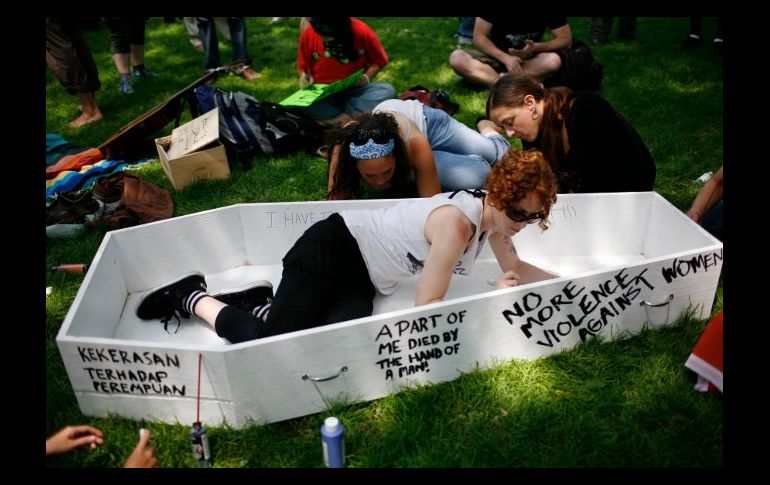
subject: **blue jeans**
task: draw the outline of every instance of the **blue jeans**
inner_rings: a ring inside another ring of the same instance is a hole
[[[464,188],[470,189],[477,188],[483,188],[489,170],[510,148],[509,142],[501,135],[485,136],[454,119],[445,112],[441,110],[423,106],[428,133],[426,135],[432,150],[441,186],[443,191],[451,191]]]
[[[721,241],[723,238],[723,200],[720,200],[705,214],[700,223],[703,228],[713,236]]]
[[[475,17],[459,17],[460,20],[456,35],[471,38],[473,37],[473,33],[475,21]]]
[[[197,21],[201,39],[204,47],[205,63],[205,69],[214,69],[220,66],[220,60],[218,39],[215,25],[213,17],[197,17]],[[232,58],[233,62],[244,60],[250,62],[247,52],[246,43],[246,31],[245,22],[243,17],[227,17],[227,20],[231,35],[232,45]]]
[[[358,87],[349,88],[315,103],[306,109],[306,113],[312,118],[318,120],[333,118],[343,113],[350,115],[356,115],[371,112],[373,108],[383,101],[394,98],[396,94],[394,87],[387,83],[374,82]]]

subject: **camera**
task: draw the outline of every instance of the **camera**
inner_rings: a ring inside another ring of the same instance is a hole
[[[514,35],[515,34],[509,34],[504,37],[508,40],[512,48],[519,50],[525,47],[528,37],[526,34],[522,35],[518,34]]]

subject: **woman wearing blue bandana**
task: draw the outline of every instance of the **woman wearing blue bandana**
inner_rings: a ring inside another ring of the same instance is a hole
[[[417,193],[395,196],[432,196],[440,190],[435,183],[437,178],[441,191],[482,188],[489,170],[506,152],[510,146],[500,129],[487,120],[479,121],[479,131],[472,130],[443,111],[423,105],[420,101],[392,99],[384,101],[375,107],[372,115],[386,114],[396,121],[398,129],[396,141],[404,146],[405,156],[403,163],[397,158],[396,167],[405,167],[413,172],[413,179],[417,186]],[[372,186],[360,166],[370,153],[354,147],[366,138],[355,139],[358,132],[371,132],[369,117],[365,115],[329,135],[331,149],[328,181],[330,198],[336,199],[359,198],[360,191],[352,190],[352,180],[357,180],[359,173],[363,182],[376,190],[388,188]],[[351,164],[350,159],[359,162]]]
[[[366,196],[382,198],[429,197],[440,192],[440,185],[436,167],[430,155],[430,147],[426,145],[413,150],[424,150],[427,156],[416,157],[408,155],[407,147],[400,135],[399,126],[395,118],[388,113],[370,113],[358,117],[343,126],[329,131],[326,142],[331,147],[328,177],[328,199],[357,199]]]
[[[274,297],[271,283],[262,281],[212,296],[207,293],[203,273],[191,273],[145,295],[135,311],[140,319],[168,321],[174,317],[188,318],[193,314],[207,322],[219,336],[233,343],[277,335],[368,316],[373,313],[373,300],[376,294],[392,295],[400,282],[419,274],[414,306],[442,301],[447,292],[453,275],[469,275],[484,244],[488,240],[502,270],[493,287],[500,289],[550,278],[555,276],[519,259],[511,238],[529,223],[537,223],[545,231],[549,212],[556,199],[557,179],[540,152],[511,150],[490,171],[485,190],[463,190],[402,202],[376,209],[342,210],[308,228],[284,257],[282,279]],[[360,153],[380,155],[392,149],[391,143],[376,143],[359,145]]]

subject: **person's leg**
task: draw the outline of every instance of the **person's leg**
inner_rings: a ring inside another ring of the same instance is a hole
[[[371,112],[377,105],[386,100],[396,98],[396,93],[395,88],[391,85],[387,83],[374,82],[366,84],[362,86],[344,91],[346,99],[344,102],[344,112],[353,116],[360,114]]]
[[[457,42],[458,46],[460,46],[473,43],[473,32],[475,21],[475,17],[459,17],[459,24],[458,29],[454,36]]]
[[[305,109],[306,114],[315,120],[320,122],[344,115],[343,109],[344,105],[338,101],[340,92],[339,94],[332,95],[320,101],[314,103]]]
[[[229,25],[226,17],[213,17],[216,27],[223,40],[226,42],[232,42],[232,37],[230,31]]]
[[[130,42],[130,33],[129,18],[125,17],[104,17],[103,20],[109,31],[110,44],[113,60],[120,77],[120,81],[119,88],[122,94],[132,94],[134,90],[130,77],[130,55],[131,51]]]
[[[591,17],[591,26],[589,35],[593,44],[593,45],[600,46],[606,44],[609,38],[613,17]]]
[[[450,53],[449,63],[453,70],[460,76],[470,82],[483,86],[490,87],[495,83],[502,73],[506,72],[506,67],[497,61],[486,56],[479,51],[458,49]]]
[[[207,70],[215,69],[220,66],[220,61],[218,41],[216,30],[211,17],[197,17],[198,27],[201,40],[203,44],[205,57],[204,66]]]
[[[70,19],[46,17],[46,61],[56,78],[69,94],[76,94],[80,97],[82,114],[70,123],[71,127],[76,128],[91,122],[101,120],[103,116],[96,103],[94,94],[101,86],[96,65],[91,52],[80,30]]]
[[[688,36],[684,39],[680,45],[680,49],[688,49],[700,45],[701,41],[701,37],[702,17],[690,17],[690,32]]]
[[[371,301],[368,309],[360,300],[364,288],[369,288],[373,299],[374,289],[356,241],[350,233],[340,215],[335,212],[326,219],[311,226],[284,258],[284,269],[282,279],[259,333],[260,338],[305,329],[371,314]],[[334,302],[344,302],[352,288],[356,288],[356,304],[346,309]]]
[[[723,240],[723,200],[720,200],[705,214],[700,223],[703,228],[719,240]]]
[[[717,20],[715,38],[714,36],[713,43],[714,47],[720,52],[722,52],[724,46],[723,29],[723,21],[722,17],[718,17]]]
[[[144,48],[145,40],[145,28],[146,18],[136,17],[138,18],[132,18],[130,23],[131,27],[130,35],[131,55],[132,72],[134,77],[153,77],[157,75],[145,66]]]
[[[486,180],[486,177],[491,167],[490,164],[479,155],[467,154],[465,155],[435,150],[433,152],[434,160],[442,191],[452,191],[460,189],[466,189],[483,188]]]
[[[203,44],[201,40],[197,23],[196,17],[183,17],[184,25],[190,42],[197,51],[202,52],[204,51]]]
[[[510,145],[504,136],[493,130],[488,132],[483,135],[454,119],[442,110],[432,108],[424,105],[422,110],[425,115],[427,130],[426,136],[432,149],[461,155],[477,155],[487,162],[490,166],[497,162],[509,149]]]
[[[702,26],[702,17],[690,17],[690,34],[695,35],[699,37],[701,36]]]
[[[248,81],[255,80],[262,76],[251,67],[251,60],[248,55],[246,36],[246,27],[244,17],[227,17],[233,47],[232,56],[233,62],[242,61],[244,63],[236,72]]]
[[[539,80],[542,81],[556,74],[560,69],[562,65],[560,56],[554,52],[543,52],[545,53],[540,53],[524,62],[523,67],[524,73],[535,77]]]
[[[95,93],[91,92],[79,93],[78,95],[80,99],[82,114],[77,118],[68,124],[70,127],[77,128],[89,123],[103,119],[103,115],[98,106],[95,99]]]
[[[232,61],[249,61],[246,42],[246,31],[245,22],[243,17],[227,17],[227,21],[230,31],[232,42]]]
[[[637,22],[637,17],[619,17],[619,37],[624,40],[635,40],[635,34]]]

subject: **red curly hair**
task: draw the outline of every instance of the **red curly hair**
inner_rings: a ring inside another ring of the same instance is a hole
[[[558,188],[556,176],[540,151],[535,149],[521,150],[513,146],[491,169],[486,180],[487,199],[496,207],[502,210],[513,206],[531,193],[536,193],[543,206],[544,217],[538,224],[543,231],[548,228],[547,219],[551,208],[556,199],[556,195]]]

